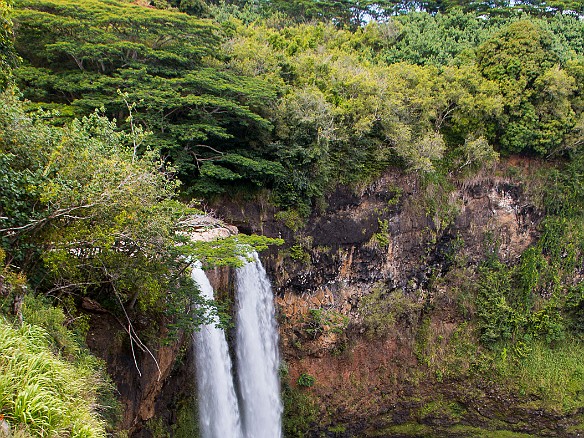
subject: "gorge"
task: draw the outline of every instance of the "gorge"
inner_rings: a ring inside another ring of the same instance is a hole
[[[305,0],[0,0],[0,342],[0,432],[19,438],[50,436],[61,438],[185,438],[554,437],[584,436],[584,5],[577,1],[327,1]]]

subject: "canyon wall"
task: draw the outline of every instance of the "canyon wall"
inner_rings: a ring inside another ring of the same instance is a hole
[[[357,189],[339,188],[306,220],[291,211],[279,212],[266,201],[221,201],[213,206],[217,215],[243,232],[284,238],[285,244],[261,254],[274,288],[281,338],[283,395],[286,406],[285,428],[289,436],[339,437],[410,436],[519,436],[577,436],[584,432],[582,412],[562,413],[548,408],[533,394],[520,394],[476,369],[477,357],[476,307],[472,292],[478,266],[492,256],[512,265],[528,247],[537,241],[542,214],[538,206],[537,191],[526,182],[539,165],[535,162],[510,160],[469,178],[422,181],[413,175],[389,172],[368,186]],[[98,316],[90,334],[89,344],[107,360],[125,405],[123,423],[135,437],[172,436],[195,436],[196,426],[192,352],[187,334],[171,345],[156,348],[160,374],[146,354],[139,352],[142,376],[138,376],[127,340],[108,344],[108,327],[114,323]],[[213,285],[225,296],[232,294],[232,274],[226,269],[211,274]]]
[[[513,390],[475,372],[477,335],[472,319],[477,315],[471,291],[478,266],[494,255],[504,263],[513,264],[538,237],[538,225],[542,218],[536,191],[526,183],[539,164],[528,160],[510,160],[468,178],[424,182],[412,175],[389,172],[373,183],[359,189],[338,188],[308,220],[302,221],[291,212],[276,212],[268,203],[224,202],[216,208],[221,217],[244,232],[285,238],[286,246],[264,254],[264,262],[273,282],[278,307],[288,415],[306,418],[300,425],[293,417],[286,426],[289,434],[301,436],[492,436],[494,432],[535,434],[545,436],[577,436],[581,412],[566,417],[546,408],[533,396],[515,394]]]

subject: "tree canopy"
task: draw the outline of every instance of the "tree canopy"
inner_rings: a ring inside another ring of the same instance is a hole
[[[8,84],[12,69],[17,63],[17,58],[13,43],[12,22],[9,14],[10,10],[10,4],[8,0],[0,0],[0,91],[2,91]]]
[[[146,134],[135,145],[137,155],[150,148],[177,170],[185,195],[213,196],[217,194],[269,189],[275,203],[283,207],[300,206],[306,211],[336,183],[354,183],[372,178],[391,164],[425,172],[455,166],[465,145],[482,145],[487,156],[522,152],[545,156],[570,149],[577,141],[581,112],[578,70],[584,45],[584,29],[570,2],[547,3],[541,2],[366,2],[264,1],[248,3],[157,2],[154,8],[121,1],[18,0],[15,6],[16,46],[25,63],[15,74],[25,96],[39,106],[60,111],[62,118],[87,115],[100,106],[121,128]],[[568,13],[547,14],[555,8]]]
[[[131,135],[117,130],[115,124],[96,112],[61,127],[49,126],[50,114],[43,112],[33,115],[26,115],[16,97],[9,93],[1,95],[0,124],[0,176],[4,193],[0,200],[0,231],[10,266],[27,275],[32,287],[49,294],[60,293],[88,294],[113,303],[115,308],[138,305],[142,310],[183,315],[197,323],[199,316],[195,310],[187,312],[199,300],[198,290],[188,275],[188,267],[194,258],[210,265],[228,262],[241,263],[238,257],[244,255],[249,247],[265,248],[266,239],[237,236],[237,243],[198,243],[190,241],[188,236],[198,225],[188,218],[202,213],[176,200],[178,182],[173,176],[173,170],[162,163],[156,153],[148,152],[139,157],[134,156]]]
[[[268,83],[254,78],[235,75],[225,68],[220,68],[220,29],[208,20],[203,20],[172,10],[161,10],[119,1],[91,0],[19,1],[14,16],[17,33],[16,47],[26,62],[17,72],[18,82],[26,98],[60,110],[63,115],[81,116],[103,106],[106,114],[129,128],[130,120],[154,134],[143,142],[142,148],[153,147],[173,163],[184,181],[192,181],[198,176],[202,164],[209,160],[220,161],[239,179],[254,185],[247,175],[268,184],[271,176],[255,172],[255,167],[266,168],[262,161],[256,163],[252,145],[261,144],[271,125],[260,110],[276,99],[275,89]]]
[[[584,7],[581,2],[569,0],[554,0],[550,1],[538,0],[474,0],[470,1],[460,0],[433,0],[429,1],[391,0],[350,0],[334,1],[312,0],[300,0],[291,2],[282,0],[261,0],[257,1],[241,0],[231,0],[226,3],[234,4],[242,8],[251,5],[257,9],[269,12],[277,11],[286,15],[296,22],[303,23],[314,21],[320,21],[331,22],[338,26],[357,27],[371,20],[386,21],[396,16],[416,12],[423,12],[431,15],[448,14],[458,11],[484,17],[507,17],[524,13],[528,13],[535,16],[550,17],[559,14],[578,16],[584,14]],[[193,9],[194,13],[200,13],[200,9]]]

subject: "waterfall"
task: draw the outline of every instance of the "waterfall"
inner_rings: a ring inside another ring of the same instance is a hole
[[[282,438],[281,420],[283,407],[280,400],[278,337],[271,286],[257,254],[253,252],[253,260],[236,270],[236,346],[239,405],[236,396],[231,370],[231,362],[224,332],[213,324],[203,326],[199,332],[195,332],[194,339],[197,362],[197,379],[199,394],[199,412],[202,438]],[[199,284],[203,297],[213,299],[213,290],[205,274],[198,263],[193,266],[192,279]],[[240,422],[240,409],[243,418]]]
[[[231,372],[231,361],[224,332],[212,323],[203,326],[193,336],[196,354],[197,374],[197,381],[199,393],[199,408],[200,426],[202,438],[242,438],[238,405]],[[213,289],[199,263],[194,263],[192,271],[192,278],[199,285],[202,295],[208,299],[213,299]]]
[[[257,253],[253,253],[253,261],[236,270],[237,298],[237,312],[236,323],[237,331],[236,344],[237,366],[244,434],[246,438],[280,438],[282,434],[281,426],[282,406],[280,399],[280,388],[278,376],[279,357],[278,348],[278,333],[274,313],[272,289]]]

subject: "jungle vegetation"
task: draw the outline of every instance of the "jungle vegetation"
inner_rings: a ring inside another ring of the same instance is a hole
[[[584,333],[584,295],[581,284],[570,280],[582,265],[584,115],[584,7],[580,1],[365,1],[41,0],[0,0],[0,229],[2,258],[0,290],[7,303],[19,304],[35,297],[91,296],[110,309],[131,309],[174,319],[200,300],[186,270],[190,256],[216,263],[237,263],[238,242],[193,246],[184,236],[190,225],[184,218],[201,213],[192,200],[229,196],[265,196],[280,209],[305,217],[323,207],[326,195],[339,184],[358,187],[391,170],[460,178],[509,155],[532,157],[549,164],[549,177],[554,181],[543,194],[542,240],[511,267],[492,259],[477,271],[481,280],[477,289],[479,342],[485,349],[513,349],[537,339],[549,347]],[[52,349],[45,333],[27,326],[26,315],[19,306],[5,306],[1,337],[26,340],[27,349]],[[29,427],[29,414],[19,415],[4,392],[0,393],[0,407],[13,406],[9,419]],[[240,236],[240,240],[262,249],[269,242],[264,238]],[[191,314],[189,321],[176,321],[179,328],[201,323],[201,314]],[[74,423],[54,426],[74,435]],[[64,353],[53,346],[55,358]]]

